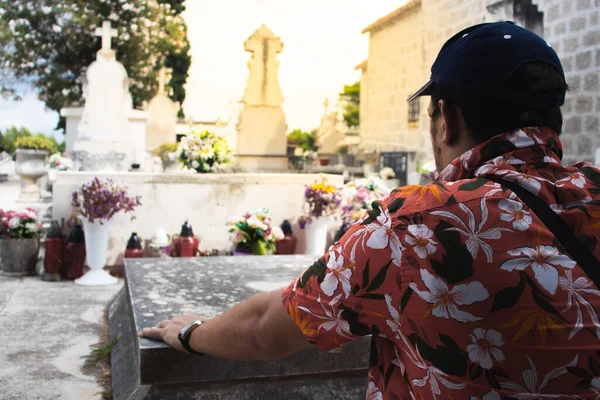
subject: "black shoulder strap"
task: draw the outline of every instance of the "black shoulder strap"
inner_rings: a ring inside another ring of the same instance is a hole
[[[515,193],[540,219],[544,224],[555,236],[569,254],[600,289],[600,262],[582,242],[577,238],[572,229],[566,224],[562,218],[558,215],[541,199],[519,185],[513,182],[494,176],[489,175],[485,178],[500,184]]]

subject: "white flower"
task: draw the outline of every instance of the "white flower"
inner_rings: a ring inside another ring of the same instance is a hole
[[[487,175],[495,171],[508,169],[510,165],[517,165],[524,164],[525,162],[512,156],[504,157],[506,156],[498,156],[492,160],[487,162],[482,165],[475,171],[474,175],[477,176]]]
[[[492,369],[494,365],[493,363],[492,355],[497,362],[502,362],[505,358],[502,352],[497,348],[504,344],[501,333],[495,330],[488,330],[477,328],[471,336],[473,344],[467,345],[466,349],[469,353],[469,357],[471,361],[480,365],[484,369]]]
[[[191,164],[192,168],[197,169],[199,166],[199,162],[197,160],[193,160]]]
[[[260,228],[263,224],[261,220],[255,215],[253,215],[249,218],[248,218],[246,222],[248,226],[255,229]]]
[[[463,389],[466,385],[466,383],[458,384],[452,382],[448,379],[449,375],[446,374],[439,369],[433,366],[429,366],[431,367],[426,367],[427,373],[423,378],[413,379],[412,382],[414,386],[421,387],[425,386],[429,380],[429,386],[434,399],[437,399],[437,395],[441,394],[440,384],[448,389],[457,390]]]
[[[513,133],[506,135],[506,139],[512,143],[518,148],[523,148],[532,146],[535,144],[534,140],[527,135],[523,130],[518,130]]]
[[[343,310],[339,309],[336,311],[334,307],[336,303],[340,300],[341,294],[331,300],[328,304],[329,308],[325,307],[322,302],[320,295],[317,299],[317,302],[321,305],[324,315],[316,314],[304,306],[299,306],[298,308],[317,318],[325,321],[319,326],[318,331],[322,329],[329,332],[334,329],[337,335],[348,339],[352,339],[349,323],[341,317]]]
[[[35,223],[26,223],[25,226],[26,229],[33,233],[37,233],[40,229],[39,225]]]
[[[568,292],[568,300],[567,305],[563,312],[565,312],[570,309],[574,301],[577,311],[577,320],[574,327],[569,336],[570,341],[580,330],[584,328],[581,306],[585,307],[589,315],[592,322],[596,328],[596,334],[599,341],[600,339],[600,322],[594,308],[582,295],[582,293],[596,295],[594,296],[600,297],[600,291],[593,288],[595,287],[594,283],[583,277],[578,278],[573,283],[571,270],[565,270],[565,277],[559,277],[559,284],[562,289]]]
[[[449,231],[456,231],[468,237],[465,243],[468,250],[471,254],[474,261],[478,253],[480,247],[486,255],[488,264],[493,261],[493,248],[483,239],[490,240],[496,240],[501,238],[501,231],[508,229],[495,227],[484,231],[483,230],[488,218],[488,211],[485,196],[480,202],[481,218],[479,225],[476,224],[475,215],[465,204],[459,202],[459,207],[468,217],[468,225],[453,213],[446,211],[435,211],[430,214],[448,218],[458,223],[460,227],[454,227],[445,229]]]
[[[450,289],[443,279],[431,274],[426,269],[421,269],[420,274],[423,282],[429,291],[421,291],[414,282],[409,284],[409,287],[425,301],[435,306],[428,312],[439,318],[454,319],[460,322],[472,322],[481,320],[481,318],[460,310],[457,306],[468,305],[486,300],[489,296],[488,292],[480,282],[474,281],[467,284],[457,285]]]
[[[389,214],[388,210],[384,210],[380,207],[381,214],[377,217],[377,221],[372,224],[373,230],[371,235],[367,242],[367,246],[373,249],[385,249],[390,247],[392,254],[392,261],[396,266],[400,266],[401,262],[403,247],[399,238],[392,227],[392,220]],[[378,222],[379,226],[376,225]]]
[[[503,263],[500,268],[507,271],[511,271],[515,270],[522,271],[529,267],[533,269],[537,282],[550,294],[554,295],[558,286],[558,271],[555,266],[560,266],[571,269],[575,267],[576,262],[564,254],[560,254],[556,247],[540,245],[536,248],[523,247],[510,250],[507,253],[512,256],[521,256],[521,257],[508,260]]]
[[[348,268],[344,265],[344,258],[342,254],[338,254],[337,258],[334,250],[330,255],[327,267],[327,272],[320,286],[325,294],[331,298],[340,283],[346,299],[348,298],[350,293],[351,288],[350,279],[352,275],[352,269]]]
[[[437,242],[431,239],[433,235],[433,231],[423,224],[413,225],[408,226],[408,230],[411,235],[406,235],[405,240],[409,245],[413,246],[414,250],[418,256],[422,259],[424,259],[436,252],[436,246]]]
[[[556,184],[557,187],[564,187],[565,183],[569,182],[575,186],[579,188],[584,188],[586,183],[586,180],[585,175],[579,172],[576,173],[566,178],[557,181]]]
[[[501,176],[507,180],[513,182],[517,183],[525,189],[538,196],[542,186],[541,182],[550,182],[543,178],[537,177],[530,175],[514,171],[500,171],[495,175]]]
[[[538,372],[536,367],[528,356],[526,356],[530,364],[531,368],[530,370],[524,370],[522,374],[526,387],[526,388],[514,382],[500,382],[502,389],[508,389],[516,393],[510,395],[511,398],[522,399],[558,398],[569,397],[573,398],[576,396],[567,396],[559,394],[543,394],[542,391],[544,389],[549,385],[551,381],[556,379],[568,373],[567,367],[575,367],[578,362],[578,355],[576,355],[573,361],[567,365],[550,371],[539,384]]]
[[[272,234],[275,240],[282,240],[285,236],[281,228],[279,227],[273,227],[272,230]]]
[[[14,217],[9,220],[8,227],[11,229],[17,229],[19,226],[21,221],[20,220],[18,217]]]
[[[513,222],[513,228],[520,231],[526,231],[529,227],[532,222],[532,217],[530,216],[530,212],[523,210],[523,206],[521,202],[510,200],[506,200],[502,199],[504,200],[500,200],[498,205],[500,209],[507,213],[500,213],[500,218],[504,221]]]
[[[368,389],[367,391],[366,400],[383,400],[382,394],[380,390],[377,386],[373,381],[369,381]]]
[[[200,158],[202,158],[204,160],[210,159],[210,158],[214,157],[214,151],[212,146],[208,145],[205,145],[201,147],[200,152]]]

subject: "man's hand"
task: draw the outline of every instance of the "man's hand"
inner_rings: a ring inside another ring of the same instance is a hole
[[[204,321],[206,319],[194,313],[187,313],[189,314],[173,316],[170,320],[164,320],[159,323],[157,327],[145,328],[142,331],[138,332],[138,336],[156,340],[160,340],[177,350],[189,354],[183,347],[178,339],[178,335],[185,326],[193,321],[200,320]]]

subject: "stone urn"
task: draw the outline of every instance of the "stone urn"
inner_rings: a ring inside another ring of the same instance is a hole
[[[22,181],[22,185],[19,202],[35,202],[40,201],[41,189],[37,182],[38,179],[47,174],[48,170],[47,162],[49,153],[45,150],[23,149],[16,149],[16,172],[20,177]]]
[[[36,266],[40,249],[40,239],[39,238],[22,238],[0,239],[0,265],[2,275],[17,277],[36,274]]]

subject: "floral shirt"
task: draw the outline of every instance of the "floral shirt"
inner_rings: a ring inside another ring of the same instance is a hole
[[[565,168],[561,163],[562,151],[558,135],[546,128],[527,128],[497,136],[462,155],[444,170],[437,181],[427,186],[407,186],[395,190],[387,200],[374,203],[374,210],[355,226],[319,260],[284,290],[283,303],[311,343],[323,350],[336,351],[359,336],[372,335],[372,350],[367,399],[401,399],[600,398],[600,291],[537,217],[510,191],[483,177],[492,174],[516,182],[549,204],[567,223],[581,240],[600,258],[600,248],[597,244],[600,225],[600,171],[588,162]]]

